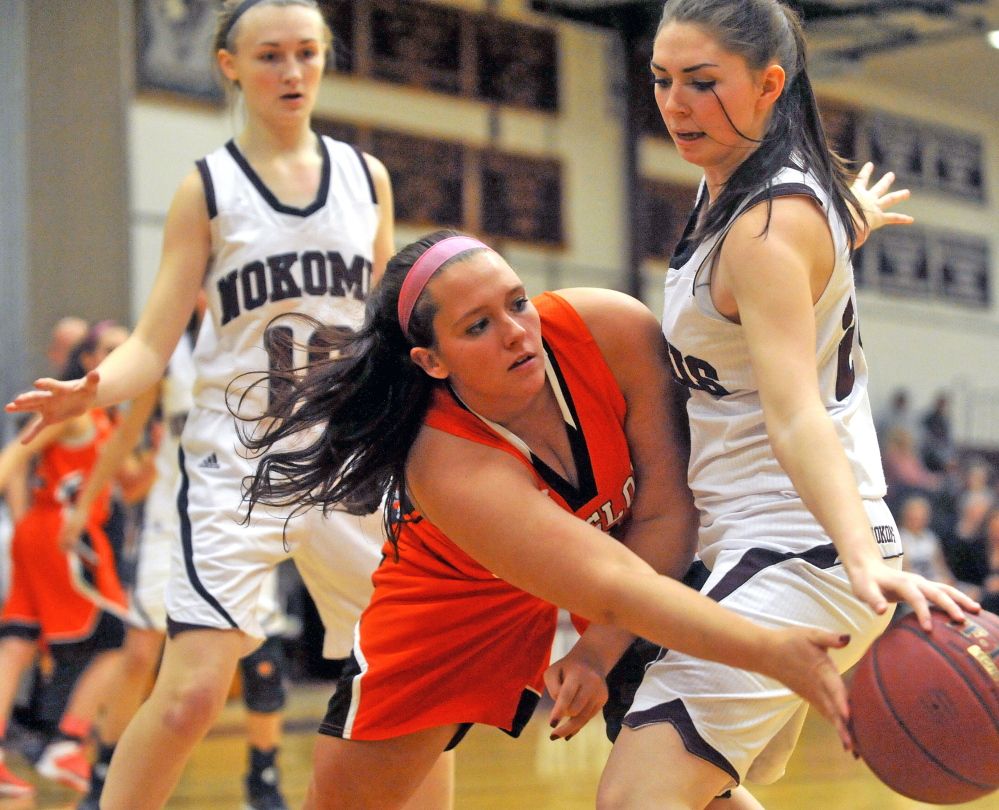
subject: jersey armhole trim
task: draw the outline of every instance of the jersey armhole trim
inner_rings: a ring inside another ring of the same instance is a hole
[[[202,158],[195,162],[203,183],[206,203],[210,220],[215,219],[218,213],[213,181],[211,175],[206,159]]]
[[[362,151],[356,146],[351,143],[351,147],[356,153],[360,162],[367,180],[373,204],[377,205],[378,203],[376,188],[369,167]]]

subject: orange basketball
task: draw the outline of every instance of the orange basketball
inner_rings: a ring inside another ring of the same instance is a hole
[[[876,775],[893,790],[915,800],[937,804],[967,802],[999,789],[999,618],[985,611],[969,616],[965,623],[952,622],[944,613],[933,610],[933,633],[923,633],[912,613],[893,626],[875,642],[860,661],[850,687],[851,726],[857,751]]]

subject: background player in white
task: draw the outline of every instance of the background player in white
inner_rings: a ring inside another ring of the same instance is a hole
[[[85,380],[67,384],[39,380],[36,393],[21,395],[10,409],[40,411],[39,427],[96,404],[116,403],[157,383],[203,287],[208,295],[210,315],[200,333],[196,351],[195,403],[182,435],[181,544],[176,551],[166,598],[171,631],[156,686],[118,744],[102,799],[104,810],[162,808],[194,747],[222,708],[237,660],[258,646],[264,634],[257,615],[259,589],[268,572],[285,556],[281,532],[318,607],[327,631],[325,653],[333,658],[349,653],[353,625],[370,592],[370,573],[379,560],[380,536],[377,517],[363,527],[360,519],[336,513],[300,515],[285,525],[286,514],[258,514],[249,526],[241,525],[240,484],[254,466],[242,454],[229,404],[238,402],[243,413],[263,412],[267,393],[257,388],[242,399],[228,385],[242,374],[306,361],[309,335],[265,330],[275,315],[301,311],[329,324],[357,325],[363,316],[363,299],[381,274],[393,247],[391,187],[381,162],[311,131],[310,122],[332,36],[314,0],[231,0],[223,5],[216,41],[219,66],[227,81],[242,93],[247,122],[236,139],[209,156],[180,185],[166,222],[161,270],[132,338]],[[450,805],[450,763],[446,758],[425,785],[431,807]]]
[[[191,353],[207,306],[204,295],[199,294],[195,313],[172,355],[162,382],[137,398],[109,442],[102,448],[101,457],[64,521],[59,543],[69,551],[76,546],[91,504],[144,434],[157,403],[161,412],[152,427],[161,434],[155,452],[156,479],[146,498],[141,533],[136,546],[134,582],[129,595],[130,622],[109,694],[96,726],[97,758],[91,771],[88,795],[79,803],[78,810],[98,810],[109,763],[121,735],[147,695],[158,664],[167,629],[165,592],[170,573],[172,550],[180,536],[177,496],[180,480],[177,460],[181,433],[193,403],[192,390],[196,374]],[[260,591],[261,624],[268,638],[260,648],[240,661],[249,751],[249,769],[245,777],[246,805],[251,810],[287,810],[280,790],[276,758],[281,735],[285,662],[280,636],[287,624],[279,603],[277,569],[272,569]]]
[[[908,600],[928,627],[927,601],[975,606],[954,589],[902,571],[897,530],[883,501],[885,487],[866,390],[867,370],[859,340],[851,256],[858,229],[866,229],[844,165],[829,152],[805,67],[805,47],[798,19],[775,0],[668,0],[650,60],[658,105],[681,157],[705,170],[699,201],[667,275],[663,323],[674,376],[691,390],[688,406],[692,445],[688,476],[701,515],[700,556],[710,573],[702,591],[736,612],[770,627],[812,626],[853,636],[847,648],[829,651],[840,669],[848,668],[889,622],[889,601]],[[723,792],[736,788],[718,807],[760,807],[740,782],[778,779],[797,738],[805,709],[800,699],[772,680],[670,652],[649,667],[610,757],[598,795],[600,808],[706,808]],[[874,186],[872,216],[892,223],[906,219],[880,210],[900,197],[885,194],[891,177]]]

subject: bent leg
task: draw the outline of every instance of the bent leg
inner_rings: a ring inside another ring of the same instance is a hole
[[[37,646],[35,641],[11,635],[0,638],[0,725],[0,729],[5,726],[12,710],[21,675],[31,664],[37,651]]]
[[[441,754],[426,777],[409,800],[404,806],[403,810],[452,810],[454,803],[454,774],[455,752],[451,750]]]
[[[136,714],[122,736],[109,769],[102,800],[102,810],[158,810],[163,807],[181,774],[192,749],[205,735],[224,705],[239,658],[246,653],[250,638],[239,630],[198,629],[186,631],[167,641],[159,674],[152,693]]]
[[[109,685],[107,695],[113,698],[105,702],[98,726],[99,741],[103,744],[115,744],[146,697],[164,641],[164,635],[158,631],[129,627],[121,656],[112,681]]]
[[[676,730],[669,723],[659,723],[636,729],[624,727],[612,750],[598,787],[597,810],[704,810],[733,782],[730,775],[714,765],[688,752]]]
[[[457,726],[440,726],[381,741],[348,740],[324,735],[318,735],[314,756],[314,770],[305,807],[309,810],[402,810],[424,784],[442,759],[447,767],[447,758],[441,754],[456,732]],[[432,779],[428,786],[439,784]]]

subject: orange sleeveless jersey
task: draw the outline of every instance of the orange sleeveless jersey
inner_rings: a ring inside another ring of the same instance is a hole
[[[405,523],[400,539],[398,562],[393,548],[386,543],[384,561],[374,575],[375,593],[360,622],[354,653],[361,672],[353,681],[351,706],[334,734],[355,739],[382,739],[444,724],[485,723],[519,734],[525,689],[540,695],[557,623],[557,608],[495,577],[450,541],[429,520]],[[547,292],[533,300],[541,315],[543,339],[580,432],[570,436],[580,485],[577,490],[539,462],[528,459],[463,406],[444,387],[437,391],[425,420],[427,425],[509,453],[533,470],[538,487],[563,508],[607,532],[621,527],[628,516],[635,486],[624,429],[626,401],[581,317],[563,298]],[[517,505],[511,502],[509,520],[517,520]]]
[[[90,412],[96,428],[92,439],[80,445],[54,443],[44,450],[36,470],[31,507],[15,528],[11,551],[13,570],[11,589],[0,617],[0,624],[24,626],[29,631],[38,630],[46,640],[53,643],[77,641],[89,635],[101,611],[94,604],[76,591],[72,583],[67,557],[58,547],[57,541],[63,518],[63,508],[72,503],[96,462],[101,447],[111,435],[112,425],[104,411],[97,410]],[[92,574],[96,589],[108,599],[124,606],[126,600],[115,570],[112,550],[102,527],[109,514],[110,492],[109,487],[95,502],[88,519],[86,528],[89,542],[99,562]]]

